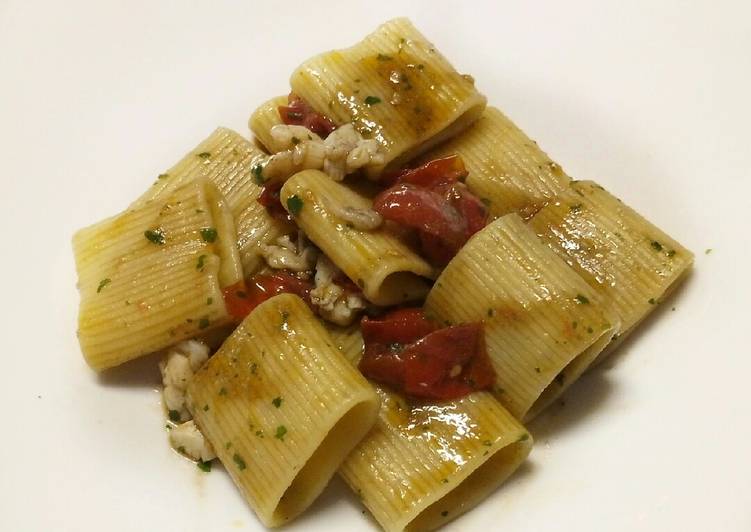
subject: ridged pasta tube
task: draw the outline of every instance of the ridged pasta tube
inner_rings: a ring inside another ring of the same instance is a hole
[[[530,217],[558,194],[566,189],[571,180],[558,164],[554,162],[508,118],[496,108],[488,107],[480,118],[471,128],[422,156],[418,163],[454,154],[461,156],[469,173],[466,182],[471,191],[485,202],[491,215],[496,217],[515,212],[525,219]]]
[[[188,407],[200,429],[212,444],[218,456],[247,501],[266,526],[277,526],[287,523],[310,505],[321,492],[349,452],[372,427],[379,407],[378,397],[367,381],[338,351],[323,326],[299,297],[283,293],[263,303],[254,310],[225,342],[220,349],[195,375],[188,387]]]
[[[510,214],[497,220],[473,236],[448,265],[436,282],[425,303],[426,314],[446,323],[484,322],[487,350],[497,372],[496,397],[518,419],[529,420],[547,406],[581,375],[618,330],[619,320],[604,308],[602,298],[537,237],[518,215]]]
[[[530,227],[598,293],[602,302],[621,320],[621,329],[617,338],[602,355],[611,352],[686,276],[693,264],[693,254],[679,243],[593,181],[572,182],[570,188],[538,213],[529,223]]]
[[[371,208],[372,202],[344,185],[336,182],[320,171],[307,170],[297,174],[288,180],[281,190],[282,204],[293,214],[298,225],[306,234],[326,255],[338,267],[361,288],[365,297],[372,302],[381,305],[391,305],[420,299],[427,294],[428,284],[419,276],[428,277],[434,276],[434,269],[386,228],[371,230],[359,230],[336,214],[337,210],[350,208],[367,210]]]
[[[385,166],[398,167],[423,152],[464,130],[478,118],[485,107],[486,98],[477,91],[471,78],[460,74],[412,24],[408,19],[400,18],[386,22],[352,48],[324,53],[305,62],[292,75],[290,81],[292,91],[304,99],[316,110],[339,124],[352,123],[364,137],[377,140],[385,155],[384,163],[367,165],[366,170],[370,176],[377,176]]]
[[[206,139],[170,169],[160,175],[157,180],[131,207],[141,206],[156,201],[180,187],[196,179],[203,178],[214,184],[225,198],[231,214],[234,219],[237,233],[237,246],[245,274],[252,275],[262,265],[261,246],[270,243],[280,236],[293,231],[292,227],[269,216],[265,208],[257,201],[263,189],[255,182],[259,179],[254,175],[268,156],[239,134],[227,128],[218,128]]]
[[[73,241],[81,297],[78,334],[84,356],[91,367],[99,371],[166,347],[228,323],[230,319],[223,300],[222,289],[239,281],[243,276],[235,244],[235,233],[232,221],[216,188],[202,178],[163,196],[160,200],[133,209],[77,232]]]

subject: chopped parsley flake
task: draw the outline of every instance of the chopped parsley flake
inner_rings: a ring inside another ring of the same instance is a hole
[[[169,410],[168,413],[169,420],[175,422],[180,422],[181,420],[181,416],[179,411],[175,410]]]
[[[161,173],[163,174],[159,174],[158,177],[159,180],[164,179],[170,176],[169,175],[168,173]]]
[[[298,215],[301,211],[303,207],[303,200],[296,195],[291,195],[287,200],[287,206],[289,213],[294,216]]]
[[[212,297],[208,297],[207,300],[207,305],[211,305],[213,303],[213,299]]]
[[[388,61],[392,60],[392,57],[388,55],[381,53],[380,52],[377,56],[377,59],[380,61]]]
[[[206,473],[210,472],[211,470],[212,464],[211,466],[211,461],[208,461],[204,462],[203,460],[199,459],[196,465],[202,471]]]
[[[670,250],[665,254],[669,257],[671,257],[675,256],[676,252],[675,250]]]
[[[206,159],[210,157],[212,153],[208,152],[200,152],[202,153],[198,153],[197,156],[198,157],[202,159]]]
[[[164,231],[160,228],[152,230],[146,230],[144,233],[145,238],[154,244],[161,245],[165,244],[165,238]]]
[[[663,247],[661,243],[657,241],[652,241],[650,245],[656,251],[662,251]]]
[[[203,254],[198,257],[196,268],[196,269],[202,271],[204,267],[206,256],[207,258],[207,256]]]
[[[293,145],[297,145],[301,142],[299,138],[295,136],[294,135],[291,139],[291,141]]]
[[[208,411],[209,409],[209,405],[207,404],[205,404],[203,408],[204,411]]]
[[[486,440],[482,442],[483,445],[488,447],[492,446],[492,442],[490,440]]]
[[[284,441],[284,437],[287,433],[287,429],[284,425],[280,425],[276,428],[276,432],[274,437],[279,440]]]
[[[106,279],[102,279],[99,284],[97,289],[97,293],[100,293],[102,289],[112,282],[110,278],[104,278]]]
[[[277,397],[272,400],[272,404],[277,408],[280,408],[281,404],[282,404],[283,400],[281,397]]]
[[[649,304],[651,305],[655,305],[656,303],[656,302],[655,298],[650,298],[648,301]]]
[[[580,211],[582,206],[581,204],[570,205],[570,212],[574,212],[575,213]]]
[[[225,387],[221,387],[219,391],[219,395],[222,396],[227,395],[227,391]]]
[[[207,328],[210,324],[210,322],[208,318],[206,317],[204,317],[199,320],[199,329],[203,329]]]
[[[517,441],[520,442],[527,441],[529,438],[529,434],[527,433],[522,434]]]
[[[713,249],[712,248],[709,248],[705,249],[705,255],[707,255],[711,253],[712,253]]]
[[[216,229],[212,227],[207,227],[200,230],[201,236],[204,241],[208,243],[213,243],[216,239],[218,234]]]
[[[246,464],[244,460],[239,454],[235,453],[233,456],[233,460],[237,466],[241,471],[246,469]]]
[[[580,304],[589,304],[589,299],[585,296],[581,294],[578,294],[575,298],[576,301]]]
[[[266,181],[263,175],[263,164],[257,164],[252,167],[251,172],[255,183],[260,186]]]
[[[369,106],[375,105],[381,102],[382,101],[379,97],[373,96],[368,96],[364,99],[364,103]]]

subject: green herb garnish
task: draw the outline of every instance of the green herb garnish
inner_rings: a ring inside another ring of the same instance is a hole
[[[202,159],[206,159],[210,157],[212,153],[208,152],[200,152],[202,153],[198,153],[197,156],[198,157]]]
[[[206,317],[204,317],[199,320],[199,329],[203,329],[207,328],[210,324],[210,322],[208,318]]]
[[[239,454],[235,453],[233,456],[233,460],[237,466],[241,471],[246,469],[246,464],[244,460]]]
[[[200,230],[201,236],[204,241],[208,243],[213,243],[217,238],[218,233],[216,229],[212,227],[207,227]]]
[[[196,465],[202,471],[206,473],[210,472],[211,470],[212,464],[211,466],[211,461],[208,461],[204,462],[203,460],[199,459]]]
[[[164,232],[161,228],[158,228],[153,230],[146,230],[144,233],[145,238],[152,243],[159,245],[163,245],[166,242]]]
[[[382,101],[379,97],[373,96],[368,96],[364,99],[364,103],[369,106],[371,106],[379,103]]]
[[[207,256],[202,254],[198,258],[196,268],[198,270],[203,270],[205,262],[205,260]]]
[[[661,243],[657,241],[652,241],[650,245],[656,251],[662,251],[663,247]]]
[[[169,410],[168,413],[169,420],[175,422],[180,422],[181,420],[181,416],[179,411],[175,410]]]
[[[257,164],[252,167],[251,172],[255,183],[260,186],[266,181],[263,175],[263,164]]]
[[[283,400],[281,397],[277,397],[272,400],[272,404],[277,408],[280,408],[281,404],[282,404]]]
[[[303,200],[296,195],[291,195],[287,200],[287,207],[289,212],[294,216],[298,215],[301,211],[303,207]]]
[[[589,304],[589,299],[585,296],[581,294],[578,294],[575,298],[576,301],[580,304]]]
[[[279,440],[284,441],[284,437],[287,433],[287,429],[284,425],[280,425],[276,428],[276,432],[274,437]]]
[[[102,279],[99,284],[97,289],[97,293],[100,293],[102,289],[112,282],[110,278],[104,278],[106,279]]]

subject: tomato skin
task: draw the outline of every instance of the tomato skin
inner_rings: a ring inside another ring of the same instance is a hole
[[[474,391],[491,387],[495,380],[495,372],[486,351],[482,323],[476,323],[440,328],[426,319],[421,309],[400,309],[378,319],[363,318],[362,327],[365,350],[358,367],[366,377],[389,386],[415,398],[445,400],[462,397]]]
[[[483,228],[487,222],[487,208],[461,181],[468,173],[460,156],[453,155],[431,161],[415,169],[407,169],[387,174],[380,182],[392,185],[375,198],[373,208],[386,219],[416,230],[419,236],[423,254],[433,263],[440,266],[447,264],[472,235]]]
[[[408,184],[400,184],[380,193],[374,200],[372,208],[386,219],[416,229],[421,233],[426,233],[434,236],[446,242],[448,246],[458,249],[464,243],[467,230],[466,222],[455,208],[440,193]]]
[[[279,271],[272,274],[255,275],[246,285],[245,281],[241,281],[224,289],[223,294],[228,311],[237,321],[241,321],[260,304],[274,296],[283,293],[294,293],[309,303],[309,295],[313,285],[308,281],[302,280],[285,271]]]
[[[311,106],[301,98],[293,93],[290,93],[288,97],[288,106],[278,106],[278,111],[283,123],[289,125],[298,125],[303,126],[320,136],[321,138],[325,138],[336,129],[336,125],[328,118],[313,110]]]
[[[257,200],[258,203],[265,207],[269,215],[275,219],[284,222],[292,222],[292,217],[284,208],[281,203],[280,192],[283,183],[272,183],[264,186],[260,195]]]

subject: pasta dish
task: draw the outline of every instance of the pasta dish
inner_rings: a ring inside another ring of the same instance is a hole
[[[387,22],[352,47],[316,55],[291,72],[289,94],[262,103],[248,119],[253,140],[221,126],[164,173],[122,212],[77,232],[73,239],[80,294],[78,333],[84,360],[98,372],[159,351],[168,439],[175,450],[206,472],[219,459],[260,521],[269,528],[286,524],[308,508],[337,472],[385,531],[436,529],[480,503],[524,462],[534,442],[525,425],[553,402],[588,369],[601,362],[676,287],[693,265],[692,253],[595,182],[573,180],[501,111],[488,105],[471,76],[460,74],[406,18]]]

